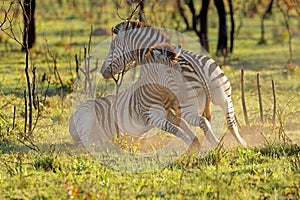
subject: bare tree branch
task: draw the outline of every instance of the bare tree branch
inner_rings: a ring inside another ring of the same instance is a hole
[[[121,17],[119,13],[119,9],[117,7],[117,11],[116,13],[118,17],[122,20],[131,20],[136,13],[138,12],[138,8],[141,8],[139,9],[143,10],[144,0],[140,0],[138,4],[136,6],[131,12],[129,16],[127,18],[123,17]],[[139,17],[142,18],[142,16]]]
[[[18,0],[14,0],[16,1],[11,1],[7,9],[4,8],[4,1],[1,7],[1,12],[4,16],[2,21],[0,25],[0,30],[11,39],[12,39],[18,44],[22,47],[23,47],[23,44],[19,38],[15,35],[15,31],[13,29],[15,26],[16,19],[14,13],[11,17],[10,14],[10,13],[14,11],[11,10],[15,7],[17,7],[20,5],[20,1]],[[21,29],[19,25],[20,32],[23,33],[22,27]],[[22,6],[21,7],[22,9]]]

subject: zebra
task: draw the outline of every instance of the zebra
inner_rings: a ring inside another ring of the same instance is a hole
[[[180,117],[181,113],[179,107],[185,100],[186,95],[184,87],[184,82],[182,78],[180,65],[177,64],[177,59],[180,49],[176,49],[168,44],[160,43],[151,47],[145,55],[145,60],[149,60],[149,63],[153,62],[155,64],[149,64],[149,70],[144,76],[144,78],[139,80],[126,90],[120,93],[118,96],[112,95],[96,99],[89,100],[80,105],[71,117],[69,121],[69,131],[75,144],[87,146],[94,144],[98,145],[101,144],[107,145],[107,141],[112,141],[118,131],[136,136],[141,136],[152,128],[157,127],[164,131],[169,132],[180,138],[186,143],[190,145],[189,150],[194,151],[198,149],[200,144],[197,138],[184,121]]]
[[[190,124],[194,126],[201,127],[204,131],[205,135],[207,135],[210,142],[215,143],[220,143],[213,133],[207,130],[211,130],[209,121],[211,117],[211,103],[221,106],[227,122],[227,127],[232,134],[241,145],[246,146],[244,139],[240,136],[235,118],[233,104],[231,96],[231,86],[229,80],[221,69],[211,57],[204,55],[200,55],[190,51],[182,49],[181,53],[178,58],[178,62],[182,69],[182,73],[185,79],[190,84],[187,86],[188,100],[181,107],[182,117]],[[152,27],[146,23],[130,20],[117,24],[112,30],[116,35],[112,42],[108,54],[103,62],[101,73],[106,80],[123,70],[133,62],[140,64],[147,62],[143,57],[148,48],[156,42],[169,42],[170,38],[165,32],[160,29]],[[150,68],[144,67],[141,71],[141,76]],[[204,117],[199,114],[204,112]]]

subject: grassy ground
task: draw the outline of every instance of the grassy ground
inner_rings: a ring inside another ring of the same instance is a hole
[[[243,25],[235,42],[234,52],[222,67],[233,85],[233,97],[237,117],[242,135],[250,146],[246,149],[239,148],[232,136],[227,133],[224,139],[224,148],[217,148],[204,157],[184,156],[162,168],[141,173],[129,173],[108,167],[82,149],[75,148],[68,132],[68,120],[72,113],[72,91],[75,74],[75,53],[82,60],[85,47],[88,43],[91,24],[95,29],[100,27],[108,29],[120,21],[115,13],[116,9],[110,4],[104,5],[103,12],[99,12],[92,3],[82,2],[75,6],[65,1],[61,8],[56,1],[42,1],[37,6],[37,43],[30,55],[30,63],[37,68],[37,86],[40,97],[44,97],[44,93],[47,87],[47,81],[42,82],[44,75],[51,80],[46,100],[41,104],[42,112],[30,143],[23,141],[21,135],[24,119],[24,105],[23,92],[26,88],[24,69],[24,53],[19,51],[19,46],[0,32],[0,93],[0,199],[160,199],[300,199],[300,145],[300,111],[299,107],[300,97],[299,66],[293,73],[285,68],[288,58],[288,49],[286,33],[281,15],[275,10],[272,18],[266,19],[266,31],[267,45],[256,45],[260,38],[259,31],[259,16],[243,18]],[[156,5],[156,15],[150,15],[151,11],[146,9],[146,19],[156,25],[171,28],[177,27],[176,20],[171,20],[173,8],[166,3],[167,12],[163,12],[163,5]],[[245,68],[245,90],[250,126],[245,127],[241,103],[240,69]],[[210,18],[209,36],[212,55],[215,50],[217,33],[215,11],[211,10],[209,14]],[[265,124],[260,124],[256,82],[257,73],[259,73],[263,100]],[[277,100],[277,111],[275,128],[271,124],[273,104],[271,80],[275,81]],[[293,42],[295,63],[300,65],[299,30],[295,28]],[[110,37],[106,36],[92,36],[92,47]],[[63,88],[54,73],[54,57],[64,85]],[[120,141],[121,145],[127,149],[138,147],[138,143],[130,144]],[[130,156],[121,161],[128,164],[134,162]],[[291,18],[293,27],[300,25],[296,18]],[[193,31],[183,32],[195,39]],[[125,15],[127,10],[121,7],[120,14]],[[222,65],[224,58],[215,58]],[[185,31],[182,22],[178,30]],[[41,152],[29,149],[37,146]],[[13,116],[15,106],[16,111],[15,123]],[[242,18],[237,18],[239,24]],[[110,87],[114,83],[108,83]],[[105,84],[103,80],[99,82]]]

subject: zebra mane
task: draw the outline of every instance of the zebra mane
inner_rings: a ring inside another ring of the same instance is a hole
[[[140,28],[148,28],[155,31],[160,33],[162,35],[169,41],[170,39],[169,35],[165,33],[162,29],[154,27],[146,23],[135,20],[127,20],[118,24],[112,28],[112,32],[115,34],[129,30],[132,30]]]
[[[126,30],[131,30],[131,29],[147,27],[151,27],[151,26],[143,22],[138,21],[134,20],[127,20],[118,24],[112,28],[113,33],[118,34],[120,32],[122,32]]]
[[[158,43],[149,48],[148,52],[145,54],[145,58],[147,58],[152,55],[153,57],[157,58],[161,58],[161,57],[165,58],[169,58],[172,64],[175,64],[178,60],[178,55],[179,55],[176,49],[168,43]]]

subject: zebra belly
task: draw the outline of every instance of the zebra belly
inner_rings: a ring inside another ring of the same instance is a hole
[[[147,125],[141,116],[136,113],[135,108],[136,110],[135,105],[131,105],[129,100],[131,99],[127,96],[132,93],[129,90],[128,92],[122,93],[119,96],[117,103],[116,109],[112,109],[111,113],[112,112],[114,112],[114,118],[118,127],[120,132],[123,133],[133,136],[139,137],[140,136],[144,133],[148,131],[153,127]]]

